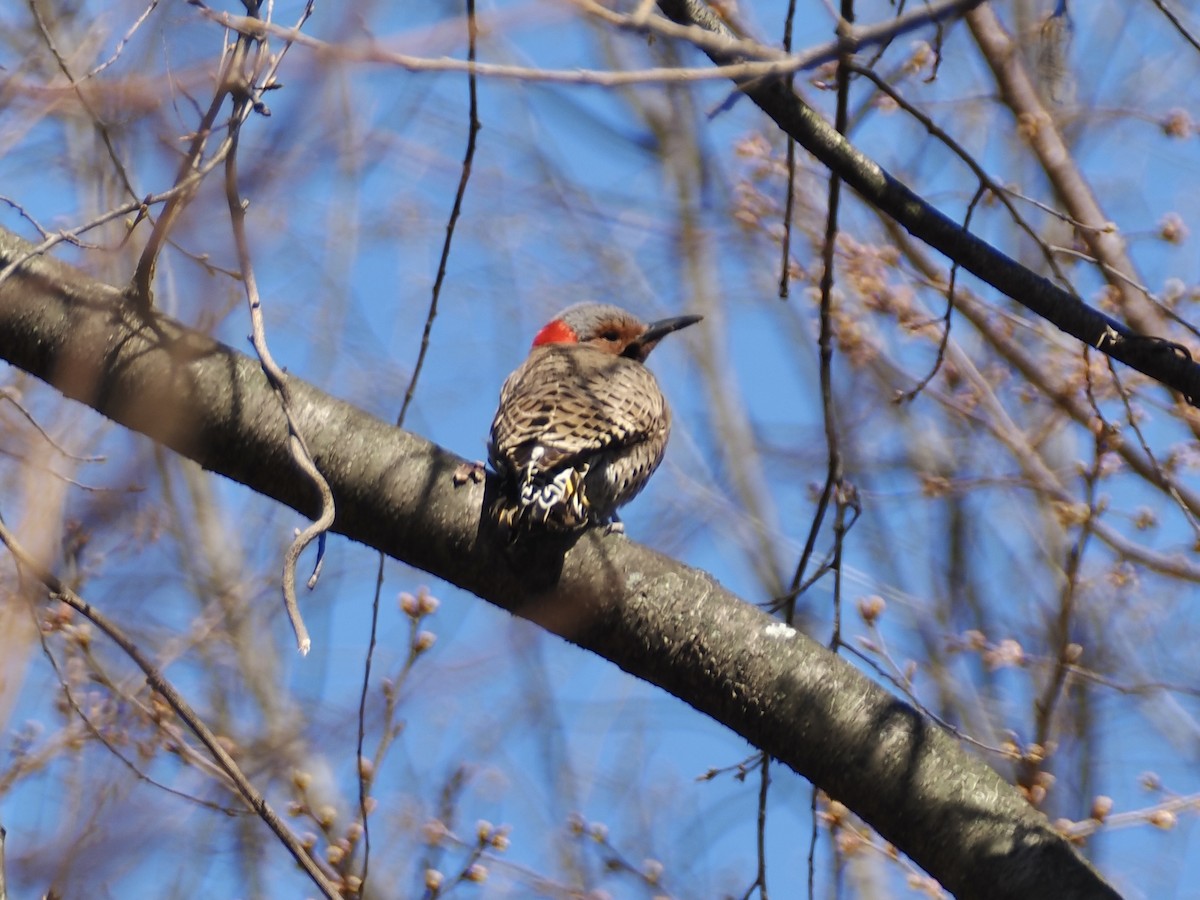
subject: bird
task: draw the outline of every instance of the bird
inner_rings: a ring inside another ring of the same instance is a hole
[[[661,462],[670,432],[671,414],[655,377],[645,365],[646,358],[664,336],[701,321],[702,315],[687,315],[646,323],[621,307],[587,301],[562,310],[535,335],[528,357],[504,382],[488,440],[489,463],[503,481],[503,504],[496,514],[501,524],[519,534],[540,528],[553,532],[576,532],[598,524],[623,531],[616,510],[637,496]]]

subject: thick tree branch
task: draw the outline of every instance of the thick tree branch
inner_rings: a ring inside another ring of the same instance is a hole
[[[915,237],[933,247],[987,283],[1072,336],[1181,393],[1192,405],[1200,405],[1200,368],[1178,345],[1138,333],[1080,301],[1077,297],[1026,268],[940,212],[847,141],[818,112],[806,104],[783,79],[752,79],[739,82],[737,86],[791,137],[856,190],[868,202],[894,219]],[[729,34],[727,27],[699,0],[658,0],[663,13],[682,25],[697,25],[716,34]],[[737,61],[737,55],[706,48],[707,55],[720,66]]]
[[[549,546],[516,557],[506,554],[482,511],[496,488],[494,480],[455,488],[452,474],[463,460],[416,436],[394,428],[292,377],[294,413],[337,500],[336,530],[535,622],[664,689],[730,728],[845,803],[960,898],[1069,898],[1117,896],[1073,849],[999,774],[961,749],[952,737],[819,645],[733,596],[709,577],[617,535],[589,532],[564,555]],[[276,397],[256,361],[158,314],[138,312],[117,290],[51,258],[33,257],[0,284],[0,356],[114,420],[307,515],[317,512],[318,500],[310,481],[299,475],[287,449],[288,429]],[[30,251],[30,244],[0,229],[0,268]]]

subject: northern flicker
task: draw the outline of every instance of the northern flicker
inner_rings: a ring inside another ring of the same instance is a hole
[[[537,333],[528,357],[504,382],[487,449],[492,467],[505,481],[508,507],[500,511],[501,523],[513,528],[543,527],[556,531],[571,531],[592,525],[614,523],[617,508],[635,497],[661,462],[670,431],[670,411],[654,376],[643,363],[663,336],[700,321],[700,316],[683,316],[646,324],[619,307],[586,302],[567,308]]]

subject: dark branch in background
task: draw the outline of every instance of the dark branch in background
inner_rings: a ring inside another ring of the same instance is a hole
[[[586,533],[564,558],[518,571],[482,509],[499,488],[495,480],[455,487],[453,475],[463,460],[414,435],[398,430],[291,377],[294,412],[334,493],[338,511],[334,530],[454,584],[552,631],[668,691],[737,733],[844,803],[959,898],[1112,898],[1117,896],[1062,835],[991,768],[962,750],[952,736],[815,642],[722,589],[711,577],[602,529]],[[258,362],[158,314],[133,312],[118,288],[103,284],[56,260],[38,256],[19,266],[0,286],[0,356],[110,418],[309,516],[317,502],[288,452],[288,426]],[[29,253],[30,244],[0,229],[0,266]],[[557,564],[557,579],[546,588],[545,571]]]
[[[781,269],[778,293],[781,299],[787,299],[789,295],[791,243],[795,198],[796,150],[794,138],[788,137],[787,141],[786,162],[787,173],[785,203],[783,221],[783,233],[781,241]],[[793,32],[796,0],[789,0],[785,19],[782,44],[784,51],[790,54],[792,50]],[[788,76],[787,83],[790,87],[793,83],[794,76]]]
[[[1072,336],[1179,392],[1193,405],[1200,404],[1200,369],[1183,347],[1160,338],[1143,335],[1081,302],[1067,291],[1036,274],[955,223],[859,151],[780,80],[753,79],[738,85],[779,127],[858,192],[866,201],[892,217],[914,236],[933,247],[987,283]],[[698,26],[719,35],[730,35],[721,21],[698,0],[659,0],[660,9],[678,23]],[[706,53],[719,65],[737,61],[736,55],[707,48]]]
[[[1179,33],[1182,38],[1196,50],[1200,52],[1200,40],[1188,31],[1180,19],[1167,5],[1163,0],[1152,0],[1153,3]]]

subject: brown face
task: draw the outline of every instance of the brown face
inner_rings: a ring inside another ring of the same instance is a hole
[[[645,326],[634,320],[613,320],[602,321],[596,328],[593,336],[580,342],[614,355],[622,355],[632,342],[642,335],[645,330]]]

